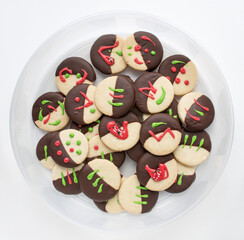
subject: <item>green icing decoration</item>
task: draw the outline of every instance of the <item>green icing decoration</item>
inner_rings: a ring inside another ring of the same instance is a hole
[[[111,50],[108,50],[109,53],[111,53]]]
[[[153,56],[157,53],[155,51],[151,51],[151,55]]]
[[[68,146],[72,143],[69,141],[67,141],[66,144]]]
[[[81,132],[81,129],[80,129],[77,131]]]
[[[148,190],[146,187],[140,186],[136,186],[137,189]]]
[[[204,113],[195,109],[193,110],[201,116],[204,116]]]
[[[87,138],[88,142],[90,139],[88,136]]]
[[[99,186],[98,193],[101,193],[102,192],[102,188],[103,184],[102,184]]]
[[[202,138],[198,147],[196,151],[197,151],[201,148],[204,143],[204,138]]]
[[[137,197],[146,198],[148,198],[148,195],[147,194],[143,195],[136,194]]]
[[[93,176],[98,172],[99,172],[98,168],[97,170],[95,170],[88,175],[87,178],[88,180],[92,180]]]
[[[47,103],[53,103],[51,101],[47,100],[43,100],[42,103],[42,105],[45,105]]]
[[[195,134],[192,138],[192,140],[189,148],[191,148],[195,141],[196,141],[197,137]]]
[[[76,151],[77,155],[81,155],[82,151],[81,153],[81,150],[78,150]]]
[[[120,56],[122,56],[123,55],[121,51],[116,51],[116,53]]]
[[[172,116],[172,109],[171,108],[167,111],[169,111],[169,115]]]
[[[133,201],[133,203],[145,205],[148,203],[145,201]]]
[[[45,145],[44,148],[45,157],[45,161],[47,161],[47,145]]]
[[[91,184],[95,187],[97,187],[98,183],[100,179],[103,179],[103,177],[99,178],[101,177],[97,178],[93,184]]]
[[[131,49],[132,47],[133,46],[128,46],[127,50],[128,49]]]
[[[179,117],[176,115],[174,115],[173,118],[177,119]]]
[[[62,110],[62,115],[64,115],[64,104],[62,102],[58,101],[58,103],[60,106]]]
[[[65,76],[65,78],[69,78],[70,74],[68,73],[66,73]]]
[[[110,90],[115,92],[122,93],[124,92],[124,89],[114,89],[110,87],[109,88]]]
[[[81,141],[79,140],[75,143],[79,146],[81,143]]]
[[[157,105],[160,105],[163,101],[166,95],[166,93],[165,89],[161,86],[162,91],[162,95],[160,97],[156,102]]]
[[[189,137],[189,135],[187,133],[184,138],[184,145],[182,146],[182,150],[184,148],[187,141]]]
[[[167,123],[161,122],[153,122],[152,124],[152,128],[156,127],[160,125],[167,125]]]
[[[95,122],[99,123],[102,121],[98,120]]]
[[[118,107],[123,105],[123,103],[112,103],[111,101],[107,100],[107,102],[113,106],[114,106]]]
[[[118,204],[120,204],[119,199],[117,201]]]
[[[110,161],[113,162],[113,157],[111,152],[110,155]]]
[[[90,113],[95,113],[96,109],[95,111],[95,108],[91,108],[90,111]]]
[[[184,174],[185,173],[181,173],[181,174],[177,182],[177,186],[178,184],[180,186],[182,183],[182,178]]]
[[[52,123],[47,123],[50,125],[55,125],[55,126],[59,124],[60,124],[61,120],[57,120],[56,122]]]
[[[73,171],[74,181],[76,183],[78,183],[78,180],[74,169],[73,167]]]
[[[128,53],[129,56],[132,56],[132,53]]]
[[[93,128],[91,127],[89,127],[88,130],[91,134],[93,132]]]
[[[62,182],[63,186],[66,186],[66,184],[63,173],[62,171],[61,174]]]
[[[40,109],[38,119],[41,121],[43,121],[43,117],[42,112],[44,110]]]
[[[185,64],[185,62],[176,60],[175,60],[170,63],[174,64],[172,65],[180,63]]]
[[[76,75],[77,78],[80,78],[81,76],[80,72],[79,74],[78,72]]]
[[[101,154],[101,158],[104,159],[104,152],[102,150]]]
[[[74,136],[74,133],[70,133],[69,136],[71,138],[75,137]]]

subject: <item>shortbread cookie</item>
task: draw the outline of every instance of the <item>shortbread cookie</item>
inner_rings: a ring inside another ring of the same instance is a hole
[[[92,46],[90,53],[90,57],[93,64],[98,70],[105,74],[114,74],[122,71],[126,68],[126,64],[123,58],[122,49],[124,41],[121,37],[113,34],[108,34],[100,37],[96,40]]]
[[[78,85],[71,89],[67,95],[66,97],[65,108],[67,114],[70,118],[73,121],[79,124],[89,124],[97,120],[101,117],[102,113],[99,111],[94,102],[94,99],[96,88],[95,86],[86,84],[81,84],[83,85]]]
[[[116,152],[105,145],[103,143],[101,140],[99,135],[95,135],[89,142],[89,151],[88,155],[86,159],[86,163],[98,158],[105,159],[106,159],[110,161],[115,164],[119,169],[124,162],[125,158],[125,153],[124,151],[120,152]]]
[[[127,150],[126,152],[131,159],[136,162],[138,162],[141,157],[147,152],[143,147],[140,141],[138,141],[138,143],[133,147]]]
[[[88,142],[85,136],[80,132],[76,130],[72,129],[65,129],[67,130],[63,130],[54,136],[51,142],[50,147],[50,154],[54,161],[59,165],[64,167],[69,168],[75,167],[79,165],[86,159],[88,152]]]
[[[177,193],[182,192],[189,188],[195,180],[196,176],[195,169],[196,168],[183,165],[178,162],[177,163],[178,172],[177,177],[173,185],[172,185],[165,191],[172,193]]]
[[[117,119],[106,116],[103,117],[99,126],[99,136],[100,136],[103,143],[110,148],[116,151],[122,151],[130,149],[132,147],[138,142],[141,125],[139,121],[139,118],[133,112],[129,112],[129,113],[120,118],[117,118]]]
[[[116,117],[117,118],[124,115],[125,114],[131,109],[134,104],[135,100],[135,93],[133,85],[129,79],[129,77],[121,75],[122,76],[112,76],[107,78],[100,82],[97,88],[95,95],[95,102],[98,109],[103,113],[108,116]]]
[[[55,166],[52,171],[52,178],[53,184],[56,189],[57,190],[65,194],[77,194],[81,193],[80,185],[79,180],[79,176],[81,168],[85,165],[83,164],[73,168],[67,168],[56,165]]]
[[[96,159],[91,161],[84,166],[81,171],[80,176],[80,186],[82,191],[85,195],[93,200],[98,202],[102,202],[106,201],[110,199],[116,195],[119,189],[121,182],[121,177],[120,173],[118,169],[114,164],[109,161],[102,159]]]
[[[183,96],[180,100],[178,104],[178,111],[179,117],[183,125],[183,126],[187,131],[196,132],[204,130],[206,128],[213,122],[215,113],[213,104],[210,99],[206,96],[200,93],[196,92],[192,92]]]
[[[164,156],[156,156],[149,153],[145,153],[139,160],[137,165],[137,169],[136,170],[138,179],[141,184],[147,188],[152,191],[161,191],[166,189],[170,187],[174,182],[177,176],[177,164],[175,160],[173,155],[171,154]]]
[[[182,135],[180,144],[173,153],[175,157],[176,160],[185,165],[190,166],[196,166],[200,164],[207,159],[211,150],[211,140],[209,134],[205,131],[192,133],[188,132],[183,129],[182,131]]]
[[[178,146],[180,142],[181,138],[181,128],[177,120],[171,116],[165,113],[159,113],[151,116],[142,123],[140,134],[140,140],[144,148],[151,153],[159,156],[166,155],[174,151]]]
[[[158,199],[158,192],[148,190],[146,187],[142,186],[138,180],[136,175],[131,175],[133,176],[128,177],[121,186],[119,192],[119,201],[124,210],[130,213],[135,214],[145,213],[151,211],[152,209],[155,205]]]
[[[140,31],[141,32],[136,32],[127,38],[123,46],[123,57],[126,63],[131,67],[137,70],[144,71],[151,71],[157,68],[161,61],[163,56],[163,49],[162,45],[156,36],[148,32],[144,32]]]
[[[56,71],[56,84],[59,90],[65,95],[76,85],[83,84],[83,83],[88,84],[92,84],[96,79],[96,75],[91,64],[86,61],[85,59],[78,57],[70,57],[61,62]]]
[[[53,160],[51,156],[50,155],[50,145],[52,138],[58,133],[56,132],[50,132],[52,133],[48,133],[41,138],[38,143],[36,149],[36,153],[37,157],[39,160],[43,165],[45,167],[49,169],[53,169],[53,168],[56,164]]]
[[[183,95],[192,91],[196,85],[198,79],[198,75],[196,67],[194,63],[187,57],[183,55],[172,55],[164,60],[161,64],[159,68],[158,72],[169,79],[173,85],[174,89],[174,94],[177,95]]]
[[[35,124],[39,128],[48,132],[52,132],[60,130],[65,127],[68,123],[69,122],[69,118],[65,111],[64,105],[65,99],[61,93],[57,92],[49,92],[40,96],[35,102],[32,109],[32,117]]]

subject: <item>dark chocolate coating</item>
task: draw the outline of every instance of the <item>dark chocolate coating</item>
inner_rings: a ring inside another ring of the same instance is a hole
[[[156,205],[158,198],[159,192],[155,191],[145,190],[141,189],[140,192],[141,190],[141,195],[146,195],[144,194],[148,195],[148,198],[142,198],[141,197],[142,201],[146,201],[147,203],[148,204],[143,204],[142,207],[142,212],[140,213],[145,213],[151,211],[154,206]]]
[[[149,174],[145,168],[147,164],[150,168],[154,169],[157,169],[159,166],[159,164],[165,164],[165,163],[174,159],[173,155],[171,154],[163,156],[156,156],[152,154],[147,152],[140,158],[137,164],[137,166],[136,171],[139,182],[144,186],[146,186],[146,185],[151,178]]]
[[[178,103],[176,99],[174,98],[172,102],[168,108],[163,112],[169,114],[170,114],[170,110],[169,112],[170,108],[172,112],[172,117],[173,117],[177,120],[179,121],[178,112],[178,108],[177,110],[178,104]]]
[[[95,201],[99,202],[103,202],[108,200],[115,196],[118,191],[119,190],[116,190],[108,184],[102,179],[100,179],[97,187],[94,187],[93,184],[98,177],[99,179],[99,177],[96,173],[93,177],[92,180],[88,180],[87,176],[94,171],[87,163],[81,170],[79,178],[81,191],[88,197]],[[103,184],[101,193],[98,193],[99,186],[102,184]]]
[[[198,103],[199,103],[203,106],[209,108],[209,111],[206,111],[195,103],[195,101],[188,111],[192,116],[195,116],[200,118],[200,121],[197,121],[193,119],[187,114],[186,113],[185,122],[184,128],[188,131],[192,132],[196,132],[201,131],[208,127],[213,121],[214,120],[215,112],[214,107],[211,101],[207,96],[203,95],[196,99]],[[201,116],[195,112],[195,110],[200,111],[204,113],[204,116]]]
[[[55,74],[57,76],[59,76],[59,73],[62,69],[67,67],[68,69],[72,70],[72,75],[77,75],[75,74],[80,73],[82,78],[84,76],[84,72],[80,69],[86,70],[87,74],[86,80],[93,82],[96,80],[96,75],[93,68],[91,64],[86,61],[85,59],[78,57],[70,57],[61,62],[61,63],[58,67]],[[61,74],[64,75],[69,72],[67,71],[65,71]]]
[[[107,213],[106,208],[107,202],[99,202],[93,201],[96,206],[102,211]]]
[[[150,90],[143,90],[143,93],[138,90],[141,88],[150,87],[148,81],[153,85],[158,78],[161,77],[161,74],[153,72],[146,72],[136,79],[135,83],[134,84],[136,91],[136,106],[141,112],[146,113],[150,113],[148,109],[147,104],[148,96],[144,95],[146,94],[149,95]],[[145,94],[143,94],[144,92]]]
[[[161,43],[158,38],[154,35],[148,32],[138,31],[140,32],[135,32],[134,35],[136,42],[141,46],[141,50],[140,51],[144,61],[147,67],[147,71],[152,71],[157,68],[161,61],[163,56],[163,48]],[[147,40],[145,40],[140,37],[145,36],[151,39],[154,43],[154,44]],[[155,55],[151,55],[151,51],[155,51]],[[150,50],[147,53],[143,50],[146,49]],[[155,43],[155,47],[154,45]]]
[[[172,84],[174,83],[176,77],[180,71],[180,69],[186,65],[190,60],[189,58],[183,55],[177,54],[178,55],[173,55],[167,58],[163,61],[159,67],[158,72],[164,76],[167,77],[169,77]],[[185,62],[183,63],[172,64],[172,61],[176,61],[174,60]],[[177,68],[176,69],[176,71],[174,72],[170,69],[173,67]]]
[[[90,124],[86,125],[84,125],[78,124],[72,121],[70,125],[70,128],[73,129],[77,130],[83,133],[84,134],[88,133],[88,130],[91,126],[92,128],[94,127],[100,123],[100,120],[98,120]]]
[[[115,119],[111,117],[105,116],[102,117],[101,122],[99,126],[99,135],[101,138],[110,132],[107,128],[107,126],[108,122],[113,121],[117,124],[119,128],[122,126],[124,121],[127,121],[128,123],[129,124],[133,122],[140,122],[138,116],[132,112],[130,112],[125,115],[119,118]]]
[[[47,148],[47,157],[51,156],[50,155],[50,145],[51,141],[53,138],[58,132],[52,132],[45,134],[39,141],[36,147],[36,153],[37,157],[40,161],[44,159],[45,159],[45,154],[44,147],[46,144]]]
[[[37,99],[33,105],[32,112],[32,117],[34,122],[39,119],[39,113],[41,108],[42,110],[42,116],[44,117],[53,112],[54,110],[55,109],[59,107],[58,101],[61,101],[59,102],[64,103],[64,96],[59,92],[49,92],[42,95]],[[41,104],[43,100],[47,100],[53,102],[51,103],[49,102],[45,104]],[[49,105],[53,107],[54,107],[54,109],[48,108]]]
[[[135,146],[128,150],[126,152],[131,159],[136,162],[140,161],[139,160],[142,156],[144,154],[147,152],[143,147],[140,141],[138,141],[138,142]]]
[[[178,121],[171,116],[165,113],[160,113],[152,115],[143,122],[142,125],[140,132],[140,140],[143,145],[144,145],[145,141],[150,137],[152,137],[148,131],[151,130],[155,135],[159,133],[163,132],[168,128],[170,128],[172,130],[176,130],[180,132],[181,132],[181,128]],[[168,124],[166,124],[160,125],[156,127],[152,127],[152,123],[154,123],[155,122],[163,122]]]
[[[116,40],[116,35],[112,34],[108,34],[100,37],[95,41],[91,48],[90,55],[90,56],[92,63],[96,69],[97,68],[100,71],[105,74],[111,74],[111,68],[102,58],[98,52],[99,48],[102,46],[112,46],[115,44]],[[111,52],[108,51],[113,49],[111,48],[112,49],[107,49],[102,51],[103,54],[109,56],[111,55]]]

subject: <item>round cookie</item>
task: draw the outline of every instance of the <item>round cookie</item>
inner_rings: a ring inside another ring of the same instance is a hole
[[[133,147],[127,150],[126,152],[131,159],[136,162],[140,161],[139,160],[142,156],[143,155],[147,152],[143,147],[140,141],[138,141],[138,143]]]
[[[104,116],[101,120],[101,122],[99,126],[99,136],[100,136],[103,143],[110,148],[116,151],[122,151],[130,149],[132,147],[138,142],[141,125],[137,116],[137,115],[132,112],[129,112],[129,113],[120,118],[115,119],[107,116]]]
[[[195,168],[186,166],[183,165],[178,162],[177,161],[178,172],[177,177],[173,185],[172,185],[165,191],[172,193],[179,193],[184,191],[190,187],[193,182],[194,182],[196,177]]]
[[[57,92],[49,92],[42,95],[37,99],[33,105],[32,112],[32,118],[36,126],[43,130],[47,131],[48,132],[52,132],[60,130],[65,127],[68,123],[69,122],[69,118],[65,111],[64,106],[65,99],[61,93]]]
[[[173,85],[174,89],[174,94],[180,96],[192,91],[196,85],[198,79],[198,75],[196,67],[194,63],[187,57],[183,55],[172,55],[164,60],[161,64],[159,68],[158,72],[169,79]]]
[[[102,113],[99,111],[94,102],[94,99],[96,88],[95,86],[86,84],[81,84],[83,85],[78,85],[72,88],[69,92],[66,97],[65,108],[67,114],[70,118],[73,121],[79,124],[89,124],[97,120],[101,117]]]
[[[116,195],[119,189],[121,182],[121,177],[120,173],[118,169],[114,164],[109,161],[102,159],[96,159],[87,163],[82,169],[80,173],[80,186],[82,191],[85,195],[93,200],[98,202],[102,202],[106,201],[110,199]]]
[[[180,144],[173,153],[176,160],[183,164],[187,166],[196,166],[200,164],[207,159],[211,150],[211,140],[209,135],[206,131],[191,133],[193,132],[188,132],[183,129],[182,131],[182,135]]]
[[[136,106],[141,112],[146,113],[158,113],[163,111],[168,108],[172,101],[173,101],[174,95],[174,90],[172,85],[168,79],[158,73],[152,72],[142,74],[139,78],[138,77],[134,84],[136,91]]]
[[[72,129],[67,129],[61,131],[53,137],[53,138],[50,144],[50,154],[54,161],[59,165],[64,167],[69,168],[75,167],[79,165],[86,159],[88,152],[88,142],[85,136],[80,132],[76,130]]]
[[[132,175],[125,180],[121,186],[119,192],[119,201],[121,205],[124,209],[125,210],[130,213],[135,214],[145,213],[151,211],[152,209],[155,205],[158,199],[158,192],[148,190],[146,187],[142,186],[138,180],[136,175]]]
[[[120,117],[129,112],[132,107],[133,107],[135,100],[135,91],[132,83],[129,77],[121,75],[122,76],[112,76],[107,78],[100,82],[95,93],[95,102],[98,109],[103,113],[108,116],[111,116],[116,118]]]
[[[93,64],[98,70],[105,74],[114,74],[122,71],[126,68],[126,64],[123,58],[122,49],[124,41],[121,37],[113,34],[108,34],[100,37],[96,40],[92,46],[90,53],[90,57]]]
[[[206,96],[200,93],[196,92],[192,92],[183,96],[180,100],[178,104],[178,114],[184,128],[188,131],[192,132],[196,132],[201,131],[208,127],[213,121],[214,120],[215,112],[213,104],[210,99]]]
[[[159,113],[151,116],[142,123],[140,134],[140,140],[144,148],[151,153],[159,156],[166,155],[174,151],[178,146],[180,142],[181,138],[181,128],[177,120],[171,116],[165,113]]]
[[[50,155],[50,145],[52,138],[58,133],[56,132],[50,132],[52,133],[48,133],[41,138],[38,143],[36,147],[36,153],[37,157],[39,160],[43,165],[45,167],[49,169],[53,169],[53,168],[56,164],[53,160],[51,156]]]
[[[161,61],[163,56],[163,49],[162,45],[156,36],[148,32],[138,31],[140,32],[136,32],[127,38],[123,46],[123,57],[126,63],[131,67],[137,70],[144,71],[151,71],[157,68]]]
[[[79,180],[79,176],[81,168],[85,165],[83,164],[80,165],[74,168],[68,168],[62,167],[58,165],[55,165],[52,171],[52,178],[53,184],[56,189],[57,190],[65,194],[77,194],[81,193],[80,185]]]
[[[164,156],[156,156],[149,153],[145,153],[139,160],[137,164],[137,168],[136,170],[138,179],[141,184],[147,188],[152,191],[162,191],[170,187],[174,182],[177,176],[177,164],[172,154],[171,154]]]
[[[111,149],[104,145],[99,136],[99,135],[95,136],[89,141],[89,151],[86,161],[89,162],[97,158],[106,159],[110,161],[115,164],[119,169],[124,162],[125,158],[125,152],[115,152]]]

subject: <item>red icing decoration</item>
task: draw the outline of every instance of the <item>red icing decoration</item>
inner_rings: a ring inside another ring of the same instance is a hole
[[[119,95],[117,96],[110,93],[109,94],[110,96],[114,98],[120,98],[120,99],[124,98],[124,95]]]
[[[93,101],[90,100],[86,95],[86,94],[80,91],[80,94],[88,101],[85,105],[75,108],[75,110],[78,110],[83,108],[88,107],[93,104]]]
[[[187,73],[186,72],[185,68],[183,66],[181,69],[180,67],[180,72],[183,74]]]
[[[145,169],[149,174],[152,179],[157,182],[157,181],[161,181],[168,178],[169,176],[168,170],[166,165],[160,163],[158,168],[156,169],[152,169],[147,165],[146,164]]]
[[[206,111],[209,111],[209,108],[203,106],[199,103],[198,103],[196,99],[194,99],[195,103],[199,106]]]
[[[69,184],[71,185],[72,183],[72,181],[69,175],[68,170],[67,171],[67,175]]]
[[[69,158],[65,157],[67,158],[64,158],[64,163],[68,163],[69,162]]]
[[[43,123],[45,124],[49,121],[51,113],[49,113],[48,117],[45,119]]]
[[[175,184],[177,181],[177,176],[176,179],[174,182]]]
[[[107,123],[107,130],[110,131],[111,134],[115,136],[119,139],[120,139],[124,140],[128,138],[128,132],[127,125],[128,127],[128,122],[126,121],[123,122],[123,130],[120,129],[115,122],[116,121],[111,121]]]
[[[53,106],[50,105],[46,106],[50,109],[55,110],[53,111],[57,112],[57,108],[56,110]]]
[[[74,148],[70,148],[70,152],[74,152]]]
[[[175,78],[175,81],[178,85],[180,82],[180,78]]]
[[[185,85],[189,85],[189,81],[187,80],[184,81]]]
[[[81,100],[80,99],[79,97],[76,97],[75,100],[77,103]]]
[[[149,50],[148,49],[144,49],[145,52],[147,53]]]
[[[94,148],[96,150],[100,149],[99,148],[98,145],[95,145]]]
[[[98,52],[102,58],[106,63],[107,64],[110,66],[114,64],[114,58],[111,57],[102,53],[102,51],[110,48],[114,48],[118,46],[119,45],[119,41],[116,41],[114,45],[110,46],[101,46],[98,51]]]
[[[61,156],[62,155],[62,151],[60,150],[58,150],[57,153],[58,156]]]
[[[168,76],[165,77],[169,80],[170,80],[170,77]]]
[[[165,135],[167,132],[171,134],[169,135],[173,136],[171,137],[175,139],[175,135],[174,134],[170,128],[168,128],[158,137],[150,130],[149,129],[148,133],[155,138],[158,142],[161,141],[161,140]]]
[[[149,61],[148,59],[147,63],[151,63],[150,59]]]
[[[55,147],[56,145],[57,147],[60,145],[60,141],[57,140],[55,143]]]
[[[139,61],[138,58],[135,58],[134,61],[138,64],[143,64],[143,62]]]
[[[153,95],[154,94],[147,94],[144,92],[143,91],[147,90],[151,91],[150,90],[155,94],[157,91],[157,89],[153,87],[153,86],[149,80],[148,83],[150,87],[147,87],[139,88],[139,91],[145,95],[153,100],[155,99]]]
[[[146,36],[142,36],[141,39],[149,41],[155,46],[157,45],[151,40],[151,39]]]
[[[81,128],[82,126],[83,125],[79,124],[78,127]]]
[[[86,71],[84,69],[80,69],[82,70],[84,74],[81,80],[77,81],[76,84],[77,85],[82,84],[85,80],[88,75]]]
[[[66,80],[63,76],[62,74],[64,71],[68,71],[70,75],[71,73],[72,75],[72,70],[67,68],[68,67],[64,68],[59,72],[60,81],[61,79],[62,82],[66,82]]]
[[[200,121],[200,118],[198,117],[196,117],[190,114],[186,108],[185,109],[185,110],[190,117],[194,120],[196,121]]]
[[[135,51],[140,51],[141,50],[141,46],[140,45],[136,45],[134,48]]]
[[[176,68],[175,67],[171,67],[171,71],[174,72],[176,72]]]

